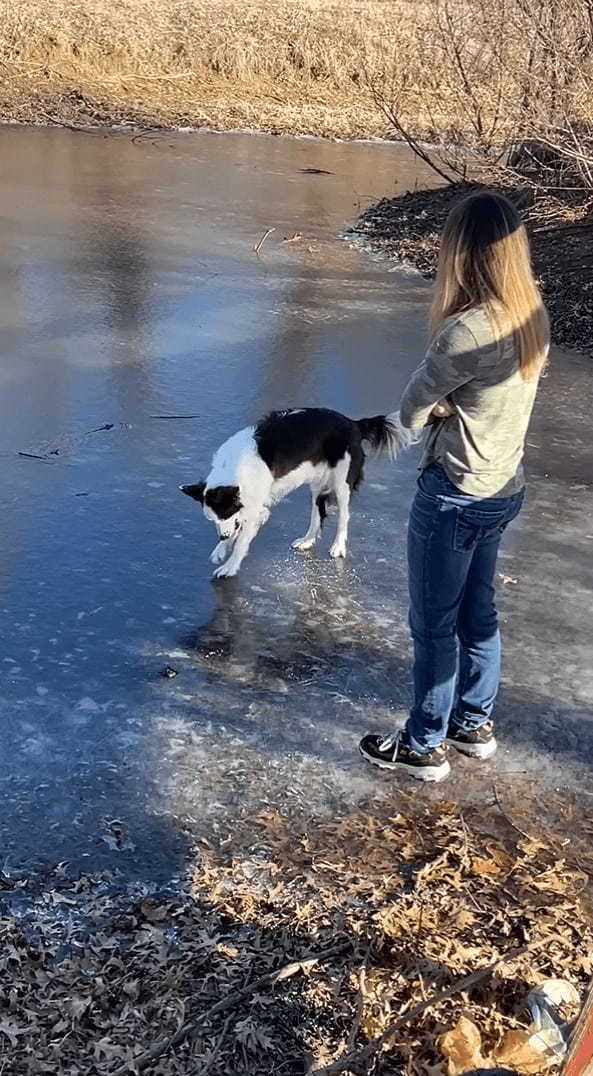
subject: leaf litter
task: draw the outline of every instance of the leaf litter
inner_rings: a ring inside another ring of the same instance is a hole
[[[235,819],[215,840],[199,840],[185,884],[161,893],[140,884],[125,885],[116,874],[85,875],[73,880],[60,865],[43,883],[30,881],[0,895],[0,1070],[15,1076],[110,1076],[148,1072],[156,1076],[199,1073],[301,1076],[318,1071],[370,1072],[384,1076],[443,1076],[482,1067],[493,1059],[517,1073],[535,1073],[529,993],[549,979],[562,979],[583,997],[593,972],[593,933],[587,887],[593,863],[580,859],[578,867],[568,862],[561,841],[485,833],[480,810],[443,803],[395,815],[382,806],[312,820],[268,810],[255,817]],[[466,988],[456,991],[457,981],[497,964]],[[391,1036],[389,1026],[417,1008],[421,1011]],[[555,1060],[547,1056],[540,1071],[559,1072]],[[364,1065],[355,1057],[366,1049]]]

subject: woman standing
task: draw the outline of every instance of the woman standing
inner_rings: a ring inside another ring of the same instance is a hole
[[[425,359],[406,388],[399,411],[402,424],[415,432],[429,426],[408,533],[410,624],[414,648],[414,703],[404,731],[389,736],[365,735],[360,744],[361,753],[371,763],[431,781],[441,781],[450,771],[446,744],[473,758],[486,759],[496,751],[492,715],[500,681],[500,641],[494,597],[496,559],[502,534],[521,509],[524,496],[523,456],[525,439],[540,376],[548,357],[549,323],[531,267],[527,235],[516,210],[508,200],[494,193],[482,192],[469,195],[451,210],[442,238],[431,322],[431,342]]]

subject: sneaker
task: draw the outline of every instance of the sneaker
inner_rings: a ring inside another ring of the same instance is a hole
[[[381,768],[403,772],[419,780],[434,782],[438,782],[449,776],[450,768],[445,747],[438,747],[425,754],[416,753],[406,741],[402,733],[398,733],[394,736],[385,738],[375,734],[368,734],[361,739],[359,746],[360,753],[368,762]]]
[[[450,724],[446,742],[464,755],[477,759],[485,760],[494,755],[497,749],[497,742],[494,735],[494,727],[492,721],[488,721],[477,729],[467,732],[453,722]]]

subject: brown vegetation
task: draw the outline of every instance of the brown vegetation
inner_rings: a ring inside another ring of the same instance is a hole
[[[270,809],[258,817],[234,819],[215,841],[202,838],[192,879],[183,893],[156,898],[137,884],[124,891],[109,876],[68,880],[60,864],[42,889],[30,883],[30,913],[10,914],[0,901],[0,932],[4,989],[0,1014],[0,1071],[13,1076],[119,1076],[146,1071],[154,1076],[282,1073],[286,1076],[332,1072],[444,1076],[449,1069],[439,1046],[442,1033],[455,1027],[461,1013],[472,1021],[486,1058],[502,1058],[530,1022],[525,1000],[530,987],[553,975],[570,980],[583,997],[593,968],[591,918],[583,899],[591,858],[585,849],[576,865],[567,862],[566,841],[520,835],[510,819],[498,837],[493,808],[467,809],[443,803],[397,815],[384,807],[323,819],[290,818]],[[580,818],[583,843],[590,842],[590,821]],[[512,1064],[517,1072],[540,1072],[537,1068]]]
[[[20,4],[0,0],[0,112],[6,120],[44,123],[50,121],[98,123],[126,121],[150,125],[208,125],[221,128],[245,127],[346,137],[385,133],[386,126],[364,86],[363,55],[374,67],[394,46],[404,51],[410,76],[421,79],[422,52],[416,15],[424,6],[407,0],[359,0],[346,5],[326,0],[272,0],[241,4],[233,0],[124,0],[114,5],[102,0],[24,0]]]
[[[575,123],[590,115],[593,96],[589,77],[593,0],[459,0],[261,0],[243,4],[233,0],[128,0],[112,5],[105,0],[20,0],[0,0],[0,113],[6,120],[104,122],[125,120],[139,124],[237,126],[348,137],[410,132],[416,137],[469,143],[489,152],[502,140],[526,136],[537,122],[545,120],[547,141],[573,140]],[[580,163],[579,149],[573,145],[573,162]]]

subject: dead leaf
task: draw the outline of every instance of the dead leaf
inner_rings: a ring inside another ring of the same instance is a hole
[[[16,1047],[18,1044],[18,1036],[26,1035],[29,1029],[20,1027],[10,1020],[2,1020],[0,1023],[0,1033],[4,1035],[10,1042],[12,1047]]]
[[[273,988],[259,987],[248,1000],[237,1002],[227,1034],[223,1022],[210,1025],[192,1063],[200,1069],[218,1051],[212,1071],[265,1076],[281,1069],[298,1071],[306,1053],[328,1064],[344,1050],[344,1027],[357,1028],[366,1039],[384,1031],[397,1014],[438,992],[453,978],[484,966],[524,938],[549,939],[544,973],[582,984],[593,953],[592,919],[580,896],[583,883],[552,833],[542,841],[499,844],[484,814],[452,804],[405,808],[403,799],[397,815],[389,805],[336,811],[317,819],[267,810],[256,823],[248,812],[195,845],[192,879],[173,897],[136,881],[129,887],[118,875],[84,875],[75,880],[52,878],[23,894],[35,914],[25,920],[0,901],[0,973],[3,1002],[0,1059],[7,1054],[11,1076],[72,1076],[81,1071],[135,1071],[135,1059],[160,1037],[172,1036],[189,1014],[199,1020],[214,1002],[275,968],[305,969],[289,981],[280,974]],[[488,1055],[491,1041],[516,1050],[522,1041],[502,1039],[516,1024],[527,990],[538,982],[537,964],[526,954],[490,978],[484,988],[427,1010],[393,1046],[393,1070],[413,1076],[441,1076],[496,1067]],[[158,1063],[161,1076],[175,1076],[191,1067],[187,1056],[175,1051]],[[126,839],[126,821],[110,817],[101,829],[120,847]],[[343,954],[314,964],[303,962],[309,952],[345,942]],[[435,1054],[435,1027],[448,1029],[442,1053]],[[207,792],[217,796],[219,776],[209,785],[207,768],[199,772]],[[367,954],[369,927],[376,942]],[[548,1064],[538,1049],[537,1064]],[[363,987],[360,968],[367,962]],[[581,854],[582,871],[590,860]]]
[[[115,1043],[105,1035],[94,1044],[93,1049],[95,1060],[100,1061],[105,1060],[109,1062],[115,1060],[121,1060],[125,1055],[125,1049],[119,1044]]]
[[[545,843],[535,838],[525,838],[518,841],[518,848],[526,857],[531,858],[535,857],[541,852],[546,851],[547,847]]]
[[[72,998],[65,1000],[64,1005],[65,1010],[69,1013],[73,1020],[78,1021],[86,1013],[91,1003],[91,998],[87,997],[73,996]],[[54,1027],[54,1034],[56,1030]]]
[[[136,847],[135,843],[126,835],[123,823],[118,819],[109,820],[105,819],[103,824],[106,832],[102,833],[99,839],[106,844],[111,850],[118,851],[134,851]]]
[[[239,950],[234,946],[224,943],[219,943],[216,948],[219,953],[232,959],[236,959],[239,955]]]
[[[160,923],[166,920],[169,914],[169,908],[164,904],[159,904],[153,900],[147,898],[140,906],[142,914],[147,921],[151,923]]]
[[[447,1060],[447,1070],[448,1076],[459,1076],[472,1070],[485,1067],[488,1063],[482,1052],[482,1045],[481,1034],[477,1026],[465,1016],[461,1016],[455,1028],[441,1036],[438,1045],[440,1050]]]
[[[501,867],[492,859],[477,858],[472,861],[472,867],[473,873],[482,876],[497,876],[501,874]]]
[[[512,869],[515,865],[516,859],[512,856],[504,849],[498,846],[492,846],[490,849],[493,859],[498,866],[506,870]]]
[[[50,899],[53,904],[65,904],[69,905],[74,906],[76,905],[76,901],[68,897],[64,894],[56,891],[52,891],[49,895]]]
[[[234,1033],[238,1042],[242,1043],[249,1052],[255,1053],[261,1050],[269,1049],[273,1047],[273,1042],[264,1029],[264,1028],[249,1017],[236,1023]]]
[[[557,1061],[554,1052],[550,1050],[546,1038],[545,1031],[538,1031],[533,1024],[528,1030],[509,1031],[503,1038],[493,1057],[497,1064],[514,1069],[523,1076],[537,1076],[550,1068]]]
[[[466,908],[461,908],[453,915],[453,921],[456,927],[461,930],[473,925],[476,919],[475,913]]]
[[[519,581],[518,578],[513,577],[499,572],[499,577],[503,585],[517,585]]]

